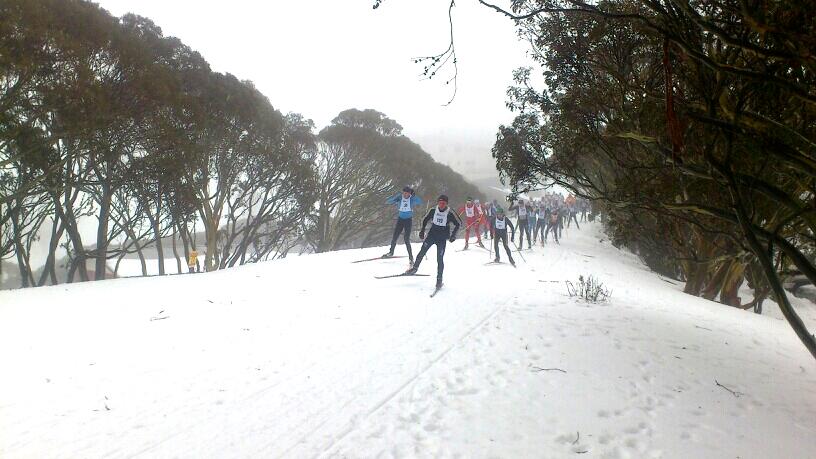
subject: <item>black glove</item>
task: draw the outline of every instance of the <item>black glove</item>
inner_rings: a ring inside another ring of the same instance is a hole
[[[455,235],[451,235],[448,240],[452,243],[456,240],[456,236]]]
[[[419,235],[419,239],[422,240],[426,239],[425,238],[425,234],[424,231],[420,231]]]

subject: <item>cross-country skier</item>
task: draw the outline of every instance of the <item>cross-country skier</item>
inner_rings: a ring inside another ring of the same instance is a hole
[[[559,243],[558,228],[560,223],[560,219],[559,210],[557,205],[552,208],[548,216],[547,226],[545,231],[544,238],[545,243],[550,232],[551,231],[557,244]]]
[[[537,211],[538,203],[535,201],[531,201],[531,210],[528,215],[528,224],[529,228],[528,237],[528,242],[532,241],[534,245],[536,240],[535,230],[537,222]],[[530,239],[529,234],[532,233],[532,239]]]
[[[517,210],[517,227],[518,227],[520,236],[519,241],[519,251],[523,247],[524,235],[526,231],[528,244],[528,248],[532,247],[530,235],[530,228],[528,224],[528,215],[532,212],[532,208],[525,203],[523,199],[519,199],[517,204],[511,206],[509,210]]]
[[[456,234],[461,225],[461,223],[455,212],[452,212],[448,206],[448,197],[444,194],[439,196],[437,205],[429,211],[423,220],[419,235],[420,239],[424,240],[423,244],[414,264],[411,268],[406,271],[406,274],[412,275],[416,273],[426,253],[432,245],[436,245],[437,249],[437,278],[436,289],[441,288],[444,268],[444,256],[447,242],[454,242],[456,238]],[[430,220],[432,223],[426,239],[425,234],[425,228]],[[451,233],[449,227],[452,223],[453,230]]]
[[[574,195],[570,194],[566,199],[565,203],[567,207],[567,213],[566,217],[567,221],[567,228],[569,228],[572,221],[575,221],[577,229],[580,229],[577,218],[578,211],[577,204],[577,199]]]
[[[483,238],[486,239],[488,238],[489,230],[489,226],[487,210],[487,205],[481,203],[479,199],[475,199],[474,202],[478,212],[481,216],[480,221],[482,228],[483,234]]]
[[[533,243],[535,243],[537,238],[540,233],[540,239],[542,247],[545,243],[545,239],[544,235],[548,217],[549,217],[549,211],[546,204],[542,200],[536,210],[537,215],[537,219],[535,227],[533,229]]]
[[[486,231],[489,231],[489,233],[493,238],[494,229],[494,225],[496,217],[496,210],[498,206],[495,199],[490,203],[488,203],[486,211],[487,219],[485,226],[486,226]]]
[[[386,201],[387,204],[396,205],[398,210],[398,215],[389,252],[383,255],[382,258],[388,258],[393,257],[398,237],[401,232],[404,233],[404,240],[407,250],[409,258],[409,263],[413,264],[412,250],[410,240],[410,235],[412,224],[413,208],[422,204],[422,200],[415,195],[414,191],[411,187],[407,186],[403,188],[402,193],[389,197]]]
[[[477,245],[484,247],[481,240],[480,223],[483,217],[481,209],[476,205],[471,197],[468,197],[465,205],[458,210],[459,215],[464,214],[466,218],[465,225],[466,223],[465,232],[465,243],[464,250],[467,250],[469,245],[469,239],[471,227],[473,227],[477,240]]]
[[[510,264],[515,267],[515,263],[512,257],[510,249],[508,245],[507,228],[509,226],[511,233],[511,239],[513,239],[515,230],[510,219],[505,217],[503,209],[499,206],[496,210],[496,217],[494,229],[494,238],[495,262],[500,262],[499,241],[503,241],[504,248],[508,257]]]

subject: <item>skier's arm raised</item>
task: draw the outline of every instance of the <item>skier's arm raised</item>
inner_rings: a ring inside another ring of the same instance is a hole
[[[399,201],[400,197],[400,193],[396,194],[387,198],[386,203],[387,204],[395,204]]]

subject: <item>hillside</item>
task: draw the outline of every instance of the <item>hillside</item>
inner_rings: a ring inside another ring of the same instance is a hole
[[[523,252],[516,270],[506,264],[485,266],[490,254],[478,248],[460,253],[461,239],[447,250],[445,288],[431,299],[433,276],[376,280],[372,276],[399,272],[405,269],[405,258],[354,264],[349,261],[381,255],[382,247],[297,257],[207,274],[119,280],[0,292],[0,457],[427,457],[431,456],[496,457],[816,457],[816,366],[787,324],[777,317],[756,315],[683,294],[682,287],[651,273],[632,255],[602,242],[598,227],[565,230],[563,243]],[[593,306],[568,297],[563,282],[582,275],[594,274],[613,290],[610,302]],[[810,327],[816,327],[815,309],[802,301],[799,310]],[[434,257],[424,262],[419,272],[434,273]]]

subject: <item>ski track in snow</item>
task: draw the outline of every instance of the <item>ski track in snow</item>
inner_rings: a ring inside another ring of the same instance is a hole
[[[349,263],[382,252],[380,248],[298,257],[210,274],[121,280],[0,293],[0,457],[600,457],[604,458],[695,457],[816,457],[816,367],[787,324],[775,317],[759,316],[682,294],[682,286],[647,271],[633,255],[610,246],[594,224],[581,230],[565,229],[561,243],[522,251],[515,270],[508,264],[484,267],[490,256],[483,251],[446,252],[445,289],[432,299],[434,276],[375,280],[372,276],[405,270],[404,259]],[[590,305],[568,297],[563,282],[582,275],[595,275],[613,290],[610,303]],[[797,300],[800,313],[812,331],[816,324],[816,307]],[[435,273],[435,257],[426,258],[420,272]]]

